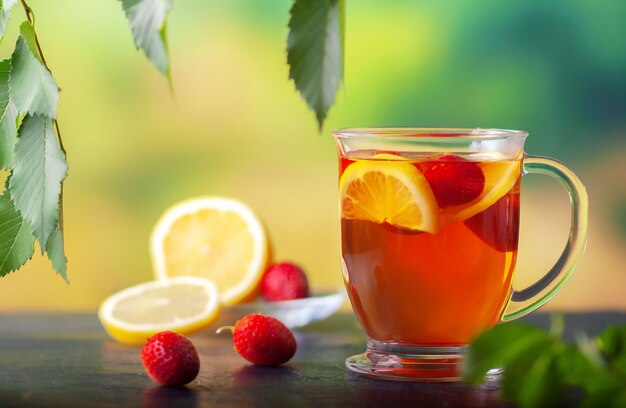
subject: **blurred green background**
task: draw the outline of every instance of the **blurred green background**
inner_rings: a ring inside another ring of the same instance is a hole
[[[65,190],[66,246],[71,284],[66,286],[39,254],[27,267],[0,280],[0,310],[94,310],[105,297],[124,287],[153,279],[147,241],[153,224],[167,207],[184,198],[203,195],[233,196],[247,202],[267,224],[278,260],[294,260],[307,270],[314,288],[340,286],[335,146],[328,130],[341,127],[383,125],[503,127],[530,131],[526,152],[556,157],[568,164],[584,180],[591,198],[590,234],[586,257],[568,286],[547,307],[564,309],[626,309],[626,96],[626,2],[618,1],[579,2],[534,0],[521,2],[471,1],[347,1],[345,83],[322,134],[318,133],[314,118],[288,80],[285,51],[290,0],[234,1],[175,0],[168,25],[175,99],[170,94],[165,80],[135,48],[118,0],[31,0],[47,60],[62,89],[58,116],[71,167]],[[553,264],[565,243],[569,222],[567,194],[557,183],[534,176],[523,185],[520,261],[516,283],[521,286],[537,278]],[[2,55],[10,55],[23,13],[16,5],[10,29],[1,47]]]

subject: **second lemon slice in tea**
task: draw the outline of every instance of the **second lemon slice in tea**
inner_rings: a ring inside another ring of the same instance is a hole
[[[436,232],[438,227],[438,220],[436,200],[426,179],[412,164],[395,159],[379,156],[377,160],[364,160],[353,163],[347,167],[340,179],[340,195],[342,214],[342,218],[364,220],[380,223],[386,222],[394,226],[419,231]]]
[[[265,231],[260,221],[249,207],[237,200],[219,197],[203,197],[182,202],[167,210],[154,228],[151,239],[151,250],[155,272],[158,278],[164,278],[180,276],[194,276],[208,279],[215,283],[223,305],[231,305],[248,299],[256,293],[268,260],[268,243]]]
[[[465,220],[483,211],[492,205],[510,191],[521,175],[521,162],[517,160],[515,161],[489,161],[476,163],[485,176],[485,184],[482,192],[480,196],[468,203],[460,205],[448,207],[440,211],[440,224],[443,226],[448,225]]]

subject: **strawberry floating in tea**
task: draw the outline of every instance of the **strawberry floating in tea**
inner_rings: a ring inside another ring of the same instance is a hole
[[[519,184],[516,184],[513,188],[510,193],[505,195],[485,210],[464,221],[465,225],[486,243],[496,250],[502,252],[512,252],[518,247],[519,227],[519,209],[520,203]]]
[[[434,194],[440,208],[443,208],[467,203],[472,201],[479,197],[483,190],[485,185],[485,177],[480,167],[474,162],[468,161],[458,156],[449,154],[439,157],[435,162],[426,162],[420,166]]]

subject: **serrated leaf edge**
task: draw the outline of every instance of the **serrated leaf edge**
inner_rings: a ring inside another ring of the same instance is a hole
[[[20,233],[26,224],[26,228],[28,228],[28,223],[23,218],[20,211],[16,208],[11,197],[10,196],[10,192],[6,186],[3,192],[0,196],[4,196],[5,194],[9,194],[8,198],[13,206],[16,213],[21,222],[20,222],[18,230],[12,243],[10,249],[8,253],[13,249],[18,238]],[[18,270],[29,261],[31,260],[34,254],[34,243],[35,239],[32,235],[32,250],[31,255],[20,264],[13,268],[5,272],[2,271],[8,258],[8,254],[0,263],[0,277],[3,277],[9,274]]]
[[[18,270],[29,261],[31,260],[34,254],[34,237],[33,240],[33,251],[29,257],[24,262],[4,273],[1,272],[8,258],[8,254],[0,263],[0,277],[3,277],[9,274]],[[21,221],[18,232],[17,231],[16,237],[12,242],[10,250],[12,250],[22,229],[24,227],[25,221],[20,217]]]
[[[45,251],[47,257],[50,261],[53,268],[56,273],[68,284],[70,283],[67,274],[67,256],[65,255],[64,244],[64,239],[61,227],[60,222],[57,222],[51,233],[49,238],[46,244]],[[61,268],[57,268],[58,266],[53,258],[50,253],[51,250],[50,245],[52,245],[55,238],[54,234],[58,232],[60,235],[59,239],[61,240],[62,250],[61,255],[63,256],[64,260],[63,259],[64,267],[62,271]]]
[[[61,213],[60,200],[60,193],[62,190],[63,183],[68,174],[69,168],[65,154],[59,147],[59,150],[63,157],[65,166],[65,170],[59,181],[61,188],[57,197],[57,217],[56,215],[55,226],[59,223]],[[41,253],[43,254],[49,238],[54,230],[54,226],[47,235],[48,236],[42,237],[43,241],[38,238],[36,230],[33,233],[40,244]],[[13,196],[15,189],[14,179],[11,176],[9,183],[9,187],[11,191],[11,200],[15,203]],[[46,138],[45,129],[48,124],[44,124],[43,144],[44,156],[44,163],[46,160]],[[31,117],[37,116],[42,117],[46,120],[50,120],[51,123],[53,119],[44,115],[31,115]],[[18,143],[20,136],[20,132],[27,118],[25,117],[18,131]],[[32,230],[36,229],[31,224],[31,221],[23,217],[22,217],[24,221],[28,223]],[[51,131],[55,133],[54,140],[58,143],[54,129]],[[42,164],[39,162],[38,167]],[[20,211],[16,206],[16,210]]]
[[[155,33],[159,35],[164,46],[166,58],[166,65],[163,69],[156,64],[151,58],[141,44],[138,43],[133,26],[131,22],[130,15],[131,11],[142,1],[139,1],[132,7],[125,9],[122,0],[119,1],[122,3],[122,8],[133,37],[133,42],[137,50],[141,50],[146,57],[158,71],[162,73],[168,81],[170,88],[172,88],[171,71],[171,63],[169,53],[168,41],[166,36],[167,16],[171,10],[173,4],[171,0],[160,0],[166,2],[167,6],[164,19],[159,28]]]
[[[23,114],[38,115],[53,118],[51,119],[56,119],[56,117],[58,106],[58,98],[55,104],[53,100],[51,100],[46,92],[43,92],[44,96],[48,102],[49,105],[54,107],[53,108],[50,116],[45,112],[34,110],[31,108],[23,111],[16,105],[17,111]],[[16,45],[13,51],[11,58],[12,61],[15,50],[20,40],[23,41],[26,48],[34,58],[38,60],[40,65],[44,70],[48,72],[58,92],[61,90],[58,85],[54,77],[48,68],[44,65],[40,58],[38,54],[33,52],[27,42],[21,34],[16,41]],[[9,75],[9,79],[8,83],[9,89],[9,96],[13,95],[14,89],[11,84],[11,74],[14,68],[13,64],[12,62],[11,68]],[[23,23],[29,24],[27,21]]]
[[[293,81],[296,89],[300,96],[307,106],[315,115],[318,123],[319,131],[323,129],[323,124],[331,108],[334,104],[337,98],[337,94],[344,81],[345,65],[345,0],[336,0],[339,11],[339,30],[341,53],[341,71],[339,77],[339,83],[337,88],[330,97],[328,108],[322,111],[318,112],[317,108],[306,98],[296,79],[293,75],[293,69],[289,59],[290,49],[288,45],[287,49],[287,62],[289,69],[289,80]],[[289,34],[292,30],[292,24],[294,12],[294,9],[298,0],[295,0],[290,10],[290,18],[288,24]],[[323,87],[319,86],[320,92],[323,92]]]
[[[12,8],[17,4],[18,0],[14,0],[9,3],[8,9],[6,6],[7,1],[0,2],[0,14],[6,16],[5,26],[4,27],[0,33],[0,44],[1,44],[4,38],[5,33],[12,14]],[[0,18],[2,18],[1,15]]]

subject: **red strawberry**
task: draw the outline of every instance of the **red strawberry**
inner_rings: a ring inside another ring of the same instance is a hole
[[[167,386],[182,386],[194,380],[199,373],[200,363],[196,349],[190,340],[179,334],[167,331],[156,334],[149,338],[147,342],[142,348],[141,359],[147,373],[151,379],[160,384]]]
[[[269,366],[282,364],[288,361],[296,352],[297,344],[292,332],[282,322],[272,317],[256,313],[247,315],[237,322],[235,327],[223,327],[217,330],[218,333],[225,329],[232,330],[235,350],[244,358],[254,364],[259,365],[265,365]]]
[[[266,301],[275,301],[288,300],[302,298],[309,296],[308,282],[305,274],[301,268],[294,264],[289,262],[284,262],[271,265],[266,271],[262,279],[261,285],[261,289],[263,296]]]
[[[464,224],[486,243],[498,251],[505,252],[516,251],[518,246],[519,226],[519,210],[520,206],[519,183],[514,188],[485,210],[466,220]]]
[[[479,197],[484,188],[485,182],[485,177],[479,166],[475,163],[454,155],[445,155],[438,158],[437,161],[424,163],[421,167],[424,175],[431,187],[440,208],[463,204],[467,203]]]

